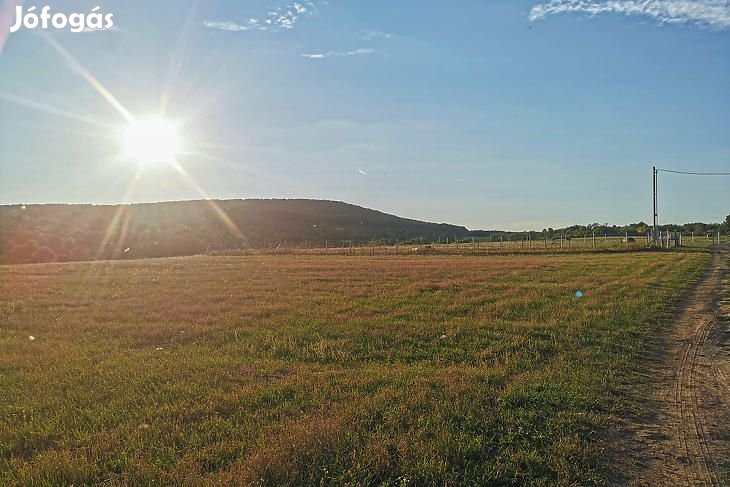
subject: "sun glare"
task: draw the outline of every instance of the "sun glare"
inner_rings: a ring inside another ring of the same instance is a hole
[[[158,118],[153,118],[132,121],[124,133],[124,143],[126,155],[144,165],[163,163],[173,163],[181,150],[182,141],[177,126],[169,120]]]

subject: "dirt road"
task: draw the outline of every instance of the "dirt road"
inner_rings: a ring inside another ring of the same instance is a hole
[[[651,420],[639,427],[636,444],[629,453],[635,457],[630,460],[634,486],[730,486],[730,281],[730,248],[717,248],[714,253],[711,267],[680,305],[675,323],[668,337],[656,352],[653,381],[657,384],[655,396],[646,406],[655,413]]]

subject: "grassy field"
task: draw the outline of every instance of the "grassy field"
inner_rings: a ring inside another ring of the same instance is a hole
[[[141,261],[0,267],[0,485],[126,484],[145,485],[601,485],[611,478],[611,432],[621,418],[634,413],[645,391],[640,376],[642,353],[654,335],[662,333],[672,303],[709,263],[709,253],[697,250],[676,252],[457,257],[387,257],[285,256],[203,257]]]

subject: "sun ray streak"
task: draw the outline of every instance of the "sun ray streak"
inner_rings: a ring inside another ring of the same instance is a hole
[[[46,33],[42,33],[41,37],[48,42],[51,47],[59,53],[74,71],[88,82],[101,96],[105,98],[120,115],[128,122],[133,122],[134,118],[128,110],[114,97],[112,93],[85,68],[64,48],[54,39]]]
[[[115,215],[112,219],[105,232],[105,235],[95,257],[98,259],[104,256],[104,254],[107,250],[111,241],[115,235],[115,231],[123,217],[124,217],[130,203],[130,199],[137,183],[141,177],[142,171],[141,166],[137,171],[134,177],[128,186],[122,199],[122,203],[117,209]],[[117,246],[121,245],[126,232],[126,228],[123,228],[119,235]],[[128,219],[126,223],[128,226]]]
[[[71,112],[57,107],[31,100],[12,94],[0,92],[0,99],[5,101],[53,115],[55,115],[103,128],[112,128],[112,126],[93,119],[85,115]]]
[[[172,165],[183,178],[200,196],[204,200],[210,205],[216,215],[234,236],[239,239],[243,239],[244,235],[241,230],[220,205],[209,196],[205,191],[185,169],[178,161],[173,161]]]
[[[129,224],[129,215],[128,211],[131,197],[137,183],[141,177],[142,169],[139,167],[132,180],[126,188],[121,204],[116,208],[115,213],[105,231],[104,237],[95,254],[95,260],[99,260],[105,258],[114,258],[114,256],[106,254],[110,243],[114,237],[116,229],[123,217],[124,218],[122,230],[119,234],[115,247],[119,250],[126,237]],[[94,277],[100,275],[104,268],[101,263],[96,265],[91,265],[84,273],[82,279],[84,283],[88,282]]]
[[[164,115],[172,98],[172,94],[169,90],[169,85],[172,78],[180,69],[188,45],[188,41],[194,25],[195,17],[199,8],[200,0],[194,0],[189,11],[178,40],[177,47],[170,57],[167,75],[167,78],[161,99],[161,113]]]

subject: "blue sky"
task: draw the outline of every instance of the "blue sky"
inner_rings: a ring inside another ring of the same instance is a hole
[[[57,202],[80,203],[142,202],[200,198],[201,193],[214,198],[311,198],[341,200],[408,217],[466,225],[471,228],[537,229],[590,222],[625,223],[651,219],[651,165],[691,171],[730,171],[730,3],[718,0],[552,1],[505,0],[442,2],[399,0],[335,0],[298,3],[272,0],[133,0],[81,1],[47,1],[55,12],[89,12],[95,5],[115,14],[116,28],[110,32],[21,31],[10,36],[0,59],[0,204]],[[49,37],[63,47],[135,116],[159,115],[163,98],[166,116],[182,122],[186,153],[178,159],[195,184],[167,165],[146,168],[137,179],[137,165],[120,157],[124,118],[50,45]],[[720,221],[730,212],[730,179],[661,175],[661,222]]]

